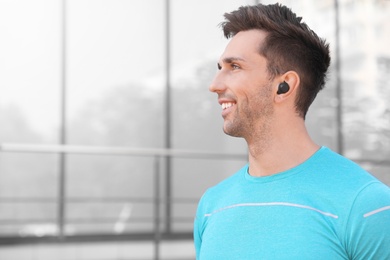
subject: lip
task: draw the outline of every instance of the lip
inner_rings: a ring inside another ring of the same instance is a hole
[[[229,107],[222,109],[222,110],[221,114],[224,119],[231,111],[232,110],[233,110],[236,105],[236,101],[231,99],[227,99],[223,98],[224,99],[219,99],[218,102],[221,106],[221,108],[223,104],[229,103],[234,104]]]
[[[224,103],[236,103],[236,101],[232,99],[223,98],[219,98],[221,99],[218,99],[218,103],[221,105]]]
[[[233,108],[234,110],[234,106],[230,106],[232,107],[227,108],[223,110],[222,110],[221,114],[223,118],[226,118],[229,113],[230,113]]]

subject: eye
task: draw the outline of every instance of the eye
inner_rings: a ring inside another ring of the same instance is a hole
[[[232,69],[237,70],[235,69],[239,69],[242,68],[238,65],[234,63],[231,64]]]
[[[218,62],[217,65],[218,70],[221,70],[222,68],[220,64]]]

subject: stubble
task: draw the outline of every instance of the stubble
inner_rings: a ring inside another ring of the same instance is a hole
[[[244,138],[250,147],[256,147],[256,153],[263,153],[269,145],[272,133],[270,129],[271,123],[273,119],[272,115],[274,111],[272,97],[272,86],[269,82],[267,85],[263,85],[258,88],[259,92],[248,98],[247,102],[244,102],[237,107],[234,116],[227,121],[225,121],[224,132],[229,135],[235,137],[240,137]]]

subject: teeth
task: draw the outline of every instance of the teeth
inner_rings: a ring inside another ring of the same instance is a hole
[[[233,106],[235,104],[233,102],[229,102],[227,103],[222,103],[222,105],[221,105],[223,110],[224,110]]]

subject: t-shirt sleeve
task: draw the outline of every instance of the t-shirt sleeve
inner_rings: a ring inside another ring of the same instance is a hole
[[[194,226],[193,236],[194,238],[194,243],[196,255],[196,259],[199,259],[199,256],[201,244],[201,236],[200,225],[201,227],[200,219],[196,216],[195,215]]]
[[[200,259],[199,258],[202,242],[202,237],[204,222],[204,211],[203,207],[204,197],[206,195],[203,195],[203,196],[199,202],[196,214],[194,221],[194,228],[193,233],[194,243],[196,255],[196,259]]]
[[[356,198],[350,213],[346,229],[346,248],[349,255],[349,259],[390,259],[390,188],[387,186],[379,182],[373,182],[360,191]]]

